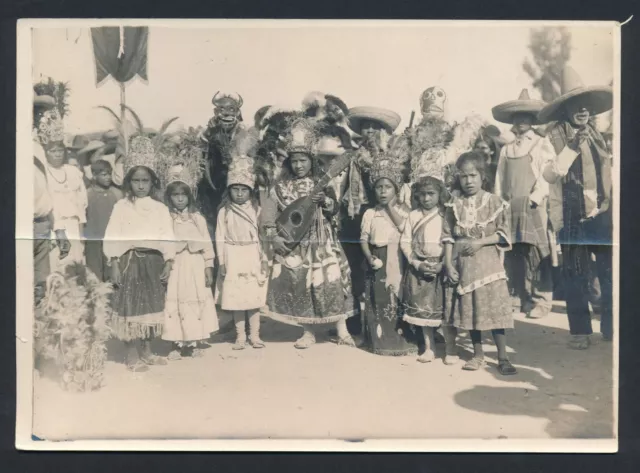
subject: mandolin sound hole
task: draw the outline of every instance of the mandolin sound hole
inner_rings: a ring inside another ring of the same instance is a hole
[[[291,221],[292,224],[297,227],[298,226],[302,223],[302,215],[298,212],[293,212],[290,217]]]

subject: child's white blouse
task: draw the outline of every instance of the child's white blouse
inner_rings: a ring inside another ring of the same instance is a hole
[[[104,237],[103,251],[107,258],[120,257],[130,250],[136,248],[144,248],[156,250],[162,253],[165,261],[175,257],[177,247],[174,236],[173,221],[168,208],[164,204],[149,197],[137,198],[132,201],[127,198],[120,199],[114,206]]]

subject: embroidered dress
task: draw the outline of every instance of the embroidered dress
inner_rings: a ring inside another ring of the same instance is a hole
[[[217,283],[216,300],[223,310],[240,311],[259,309],[266,305],[268,275],[263,270],[263,263],[266,259],[259,239],[258,222],[258,213],[251,201],[239,205],[229,201],[219,211],[216,228],[216,243],[219,253],[218,257],[220,264],[225,266],[226,272],[224,276],[219,275]]]
[[[408,262],[404,275],[402,298],[404,309],[404,320],[413,325],[431,327],[437,327],[442,324],[444,311],[444,300],[443,277],[442,272],[432,277],[425,277],[418,269],[421,264],[425,263],[434,266],[442,262],[443,250],[441,242],[443,219],[437,207],[428,212],[420,209],[414,210],[410,213],[402,235],[401,248]]]
[[[363,326],[366,342],[374,353],[382,355],[399,356],[417,353],[416,336],[410,325],[402,320],[402,309],[399,297],[404,267],[404,260],[399,246],[401,233],[384,208],[367,209],[362,218],[361,241],[368,243],[371,254],[382,261],[383,265],[379,270],[373,270],[365,260],[362,269],[365,273],[365,311],[363,319]],[[396,207],[397,212],[405,218],[408,214]]]
[[[54,222],[57,229],[64,229],[68,239],[72,242],[70,251],[64,259],[59,258],[60,253],[56,246],[50,253],[51,271],[61,271],[70,263],[84,263],[84,243],[80,228],[81,224],[86,223],[87,193],[82,174],[76,167],[69,165],[64,165],[59,168],[54,168],[45,164],[48,190],[52,201]]]
[[[165,289],[160,279],[165,261],[174,259],[176,251],[173,222],[168,209],[164,204],[145,196],[132,201],[127,198],[121,199],[115,205],[105,233],[103,248],[105,255],[109,260],[118,257],[122,280],[113,297],[113,315],[111,324],[117,338],[124,341],[139,339],[148,339],[161,333],[164,320],[165,298]]]
[[[467,330],[484,330],[513,328],[512,312],[504,267],[499,253],[510,246],[510,237],[508,204],[499,197],[480,190],[476,195],[469,197],[459,197],[448,203],[443,224],[442,243],[453,243],[453,263],[459,275],[459,281],[456,287],[449,291],[445,299],[445,323],[451,324],[457,328]],[[506,242],[506,245],[483,246],[472,256],[459,255],[457,249],[460,242],[466,239],[474,240],[497,234]]]
[[[167,290],[162,338],[169,341],[184,342],[203,340],[208,339],[211,333],[218,330],[218,321],[212,291],[205,285],[205,268],[212,268],[215,255],[205,219],[198,213],[190,213],[186,210],[178,214],[172,214],[174,233],[176,240],[176,255],[167,286]]]
[[[348,318],[354,314],[350,282],[350,270],[345,256],[327,216],[323,210],[318,208],[315,221],[297,246],[285,256],[275,255],[273,260],[267,298],[268,310],[265,315],[276,320],[293,324],[319,324],[332,323]],[[271,198],[279,213],[297,199],[308,195],[314,186],[313,179],[305,178],[281,180],[272,191]],[[332,213],[337,212],[337,205],[331,189],[327,188],[325,192],[331,201]],[[267,222],[275,221],[271,216],[265,216],[262,221]]]

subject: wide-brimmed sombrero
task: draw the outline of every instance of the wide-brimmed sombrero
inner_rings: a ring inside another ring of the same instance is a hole
[[[348,119],[350,128],[356,133],[361,134],[362,120],[370,120],[381,124],[389,134],[393,134],[394,130],[400,125],[401,118],[398,114],[390,110],[374,107],[354,107],[349,110]]]
[[[77,154],[80,155],[90,153],[98,150],[104,147],[105,143],[101,141],[97,140],[92,140],[83,147],[79,150],[78,150]]]
[[[54,97],[47,95],[38,95],[34,90],[34,95],[33,104],[34,108],[41,108],[48,109],[53,108],[56,104]]]
[[[502,123],[513,124],[513,115],[520,113],[530,113],[534,118],[534,124],[537,124],[537,114],[546,106],[545,102],[538,100],[534,100],[529,97],[528,91],[525,87],[521,92],[517,100],[508,101],[500,104],[492,108],[492,114],[494,119]]]
[[[605,86],[584,86],[582,81],[578,74],[569,66],[565,66],[562,76],[561,87],[562,95],[545,106],[538,115],[538,120],[541,124],[562,119],[564,106],[569,100],[580,98],[589,110],[591,115],[597,115],[605,112],[611,109],[613,105],[613,92],[611,87]]]

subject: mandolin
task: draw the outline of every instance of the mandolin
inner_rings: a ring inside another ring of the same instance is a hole
[[[348,167],[351,159],[351,153],[347,152],[335,159],[325,174],[318,182],[307,196],[297,199],[284,209],[276,220],[276,224],[278,235],[284,239],[287,247],[292,249],[300,242],[315,220],[317,205],[312,201],[312,197],[322,191],[328,186],[330,181]]]

